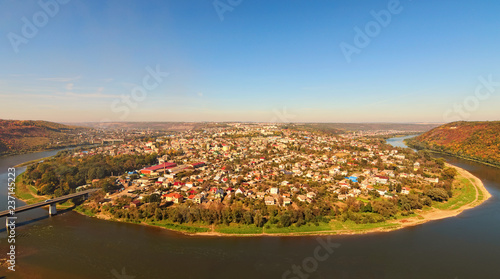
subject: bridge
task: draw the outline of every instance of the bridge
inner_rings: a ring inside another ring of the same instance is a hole
[[[124,142],[124,139],[114,138],[105,138],[107,139],[102,139],[102,144],[109,143]]]
[[[62,202],[75,198],[80,197],[88,198],[89,195],[101,189],[90,189],[88,190],[82,191],[75,193],[70,194],[41,202],[27,205],[15,208],[14,213],[18,213],[36,208],[45,206],[49,205],[49,215],[57,215],[56,204]],[[6,220],[7,227],[9,222],[9,218],[17,218],[12,216],[11,217],[11,210],[0,211],[0,218],[8,216]]]

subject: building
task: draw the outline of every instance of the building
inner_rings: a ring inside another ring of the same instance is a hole
[[[183,200],[183,196],[177,193],[169,193],[171,194],[167,194],[163,195],[163,196],[167,202],[181,203]]]
[[[265,204],[268,205],[274,205],[275,203],[275,199],[272,197],[269,196],[265,197]]]
[[[176,167],[178,165],[175,163],[167,162],[165,163],[153,166],[140,170],[141,173],[144,174],[151,174],[158,171],[169,169]]]

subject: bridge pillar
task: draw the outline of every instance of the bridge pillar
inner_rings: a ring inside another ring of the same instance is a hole
[[[57,214],[56,203],[51,203],[49,206],[49,214],[50,216],[55,215]]]

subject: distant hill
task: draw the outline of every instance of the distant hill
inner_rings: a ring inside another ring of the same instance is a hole
[[[226,127],[227,125],[223,123],[208,123],[198,122],[200,123],[192,122],[103,122],[105,123],[97,122],[83,122],[79,123],[74,123],[75,125],[89,127],[97,129],[103,128],[112,129],[134,130],[139,129],[145,129],[167,131],[175,131],[179,132],[191,130],[197,130],[207,128]]]
[[[500,121],[488,122],[465,122],[454,122],[440,126],[408,141],[409,146],[419,149],[427,149],[451,154],[495,165],[500,166]]]
[[[416,123],[280,123],[277,125],[301,130],[320,131],[335,134],[350,132],[388,130],[395,130],[408,133],[412,132],[419,133],[427,131],[438,126],[438,124]],[[199,130],[211,128],[226,128],[231,122],[103,122],[83,122],[79,123],[72,123],[75,125],[95,128],[98,129],[102,128],[113,129],[133,130],[140,129],[147,130],[177,131],[179,132],[191,130]],[[258,125],[258,123],[250,123],[240,122],[249,125],[253,124]]]
[[[310,129],[319,130],[325,132],[336,134],[341,133],[350,132],[371,131],[392,130],[404,132],[413,132],[418,133],[427,131],[438,126],[438,124],[424,124],[402,123],[305,123],[303,124],[293,124],[295,128]]]
[[[45,121],[37,121],[1,120],[0,118],[0,155],[14,154],[58,148],[64,147],[73,143],[74,135],[90,129],[81,127],[71,126]]]

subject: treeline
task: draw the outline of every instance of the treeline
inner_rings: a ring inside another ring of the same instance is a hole
[[[254,224],[258,227],[263,227],[267,224],[275,224],[279,227],[288,227],[292,225],[300,226],[310,223],[317,224],[330,221],[330,211],[324,212],[317,208],[310,207],[295,209],[289,209],[272,206],[267,206],[261,201],[257,202],[249,208],[244,208],[240,205],[228,205],[220,203],[215,203],[208,207],[200,205],[187,203],[176,206],[160,206],[160,202],[153,202],[142,205],[138,207],[128,207],[132,200],[128,197],[120,197],[115,205],[107,204],[103,206],[95,206],[99,203],[94,202],[94,206],[90,209],[92,213],[103,212],[111,214],[115,219],[122,219],[135,222],[146,221],[156,221],[167,220],[173,223],[181,224],[190,223],[202,223],[207,225],[216,224],[214,225],[223,224],[228,225],[232,223],[243,224],[249,225]],[[337,214],[333,211],[333,215]],[[129,208],[122,208],[125,206]]]
[[[23,176],[25,183],[35,186],[39,195],[49,195],[62,196],[74,192],[76,187],[90,183],[94,179],[102,179],[114,175],[118,175],[126,171],[130,171],[142,168],[156,163],[156,154],[144,155],[127,155],[111,156],[97,155],[80,158],[74,158],[64,155],[68,154],[63,152],[54,158],[35,164],[28,166],[26,171]]]
[[[232,223],[249,225],[253,224],[258,227],[274,225],[278,227],[288,227],[293,225],[297,227],[308,224],[315,224],[319,226],[319,222],[328,222],[332,219],[343,221],[351,220],[358,224],[375,223],[382,222],[395,217],[399,212],[404,216],[412,214],[414,210],[421,209],[425,206],[431,206],[433,201],[442,203],[450,197],[444,188],[435,187],[426,189],[425,193],[412,194],[390,199],[379,199],[369,202],[365,202],[349,197],[345,202],[345,206],[339,206],[333,203],[316,203],[291,207],[266,206],[261,200],[249,205],[239,201],[230,204],[214,203],[209,206],[194,204],[190,202],[178,205],[162,205],[160,195],[154,194],[142,198],[145,204],[138,206],[132,205],[132,198],[123,196],[117,199],[114,205],[108,203],[103,206],[99,205],[104,201],[102,192],[92,198],[93,202],[87,205],[92,213],[105,212],[116,218],[134,222],[167,220],[175,224],[200,223],[207,225],[220,224],[228,225]]]

